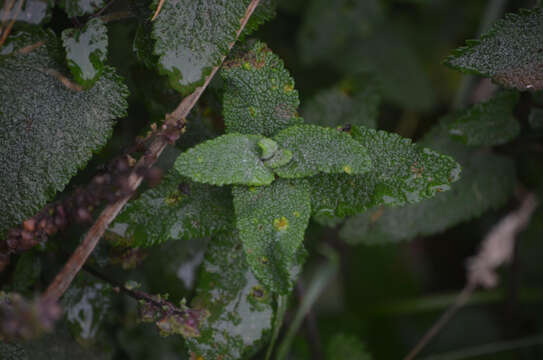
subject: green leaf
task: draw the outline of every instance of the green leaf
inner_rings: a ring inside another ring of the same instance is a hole
[[[18,259],[12,279],[11,287],[11,291],[23,294],[25,294],[30,291],[32,287],[39,279],[42,269],[41,261],[35,252],[25,252]]]
[[[466,42],[466,46],[456,50],[445,60],[445,64],[463,72],[472,73],[491,78],[496,82],[506,87],[521,90],[543,89],[543,73],[541,69],[543,65],[543,47],[541,38],[543,31],[543,8],[539,7],[532,10],[521,10],[519,14],[507,14],[504,19],[498,20],[487,33],[483,35],[477,40],[470,40]]]
[[[154,51],[159,57],[159,69],[161,73],[167,74],[173,87],[183,92],[189,92],[203,83],[206,76],[210,74],[213,67],[219,65],[223,56],[227,54],[230,45],[236,38],[236,33],[240,27],[240,22],[251,0],[167,0],[153,23],[152,37],[156,40]],[[158,0],[153,1],[154,8],[158,4]]]
[[[252,188],[244,187],[233,187],[234,205],[239,233],[247,256],[247,260],[254,274],[268,289],[282,294],[288,293],[292,285],[291,269],[296,262],[296,254],[303,241],[310,214],[310,195],[308,187],[305,181],[292,182],[284,179],[279,179],[269,186]]]
[[[1,147],[0,152],[0,213],[3,214],[0,221],[0,236],[10,227],[33,215],[58,191],[62,190],[71,177],[89,160],[93,153],[101,148],[111,134],[115,119],[126,114],[128,90],[112,68],[104,68],[103,74],[92,88],[84,91],[77,92],[67,88],[49,72],[53,70],[58,71],[66,70],[53,58],[54,38],[48,33],[47,46],[42,46],[27,54],[15,53],[0,58],[0,101],[3,105],[0,110],[0,126],[3,130],[0,136]]]
[[[381,100],[375,81],[369,77],[361,81],[347,81],[318,93],[304,106],[301,112],[304,119],[311,123],[323,126],[334,127],[343,126],[348,124],[353,125],[361,125],[372,128],[377,127],[378,112]]]
[[[450,135],[454,138],[470,146],[488,146],[499,145],[508,142],[517,137],[520,132],[520,125],[513,115],[513,111],[519,97],[519,93],[512,91],[500,93],[485,103],[478,104],[456,113],[448,115],[455,120],[450,122],[448,126]]]
[[[412,238],[418,235],[428,235],[440,232],[459,223],[479,216],[489,209],[496,209],[503,205],[512,193],[515,185],[515,172],[513,163],[506,158],[488,153],[474,151],[450,139],[447,133],[447,124],[443,122],[423,138],[421,144],[426,145],[451,155],[462,165],[462,179],[453,186],[451,190],[438,194],[432,199],[413,205],[391,209],[378,209],[349,219],[340,232],[341,237],[348,242],[354,244],[363,242],[369,244],[391,242]]]
[[[159,185],[144,192],[138,199],[130,201],[115,221],[110,231],[130,240],[132,245],[145,247],[160,244],[171,239],[175,240],[207,237],[230,228],[233,221],[232,197],[228,188],[196,183],[182,177],[176,172],[172,170],[167,174]]]
[[[36,25],[47,22],[51,19],[51,9],[54,4],[54,0],[26,0],[19,11],[9,11],[6,13],[3,5],[0,9],[0,18],[4,21],[10,21],[14,19],[17,22]],[[6,4],[6,2],[2,0],[2,5]],[[17,4],[14,4],[15,9]]]
[[[296,111],[299,105],[298,91],[294,89],[294,81],[284,67],[282,60],[270,51],[264,43],[254,42],[236,49],[223,66],[221,70],[221,75],[225,82],[225,86],[223,98],[223,112],[225,124],[228,132],[238,132],[248,134],[260,134],[266,136],[272,136],[279,131],[292,125],[300,124],[304,121],[297,116]]]
[[[276,16],[277,0],[261,0],[253,13],[249,19],[239,39],[242,40],[247,36],[251,34],[258,29],[259,26],[272,19]]]
[[[410,139],[403,138],[396,134],[360,127],[353,127],[351,131],[352,137],[358,141],[367,149],[373,167],[368,173],[356,176],[337,175],[319,176],[309,179],[312,186],[313,211],[317,216],[330,217],[351,215],[362,212],[372,207],[383,204],[393,206],[415,203],[434,196],[438,192],[450,189],[450,184],[459,178],[460,168],[456,161],[449,156],[441,155],[432,150],[412,143]]]
[[[338,333],[333,336],[328,343],[326,349],[326,360],[342,359],[363,360],[371,360],[372,358],[361,341],[356,336],[342,333]]]
[[[274,170],[278,175],[285,178],[298,178],[316,175],[320,172],[333,173],[360,174],[370,170],[371,164],[367,149],[345,132],[334,129],[311,125],[297,125],[281,131],[273,138],[282,148],[291,151],[293,155],[290,162]]]
[[[106,2],[105,0],[62,0],[59,2],[59,6],[64,9],[69,18],[78,17],[92,14],[96,12],[105,6]]]
[[[215,185],[235,184],[250,185],[269,185],[274,179],[273,173],[265,166],[261,160],[258,143],[263,137],[255,135],[244,135],[236,133],[223,135],[195,146],[179,156],[174,165],[176,170],[182,175],[190,178],[195,181]]]
[[[108,42],[107,29],[103,22],[99,18],[95,18],[88,21],[86,25],[81,29],[67,29],[62,32],[62,39],[66,54],[67,64],[72,74],[77,82],[86,88],[92,86],[102,73],[104,69],[104,63],[106,59]]]
[[[189,351],[194,358],[233,360],[248,358],[256,352],[266,341],[271,331],[274,314],[272,293],[263,287],[250,270],[238,234],[234,232],[218,236],[213,238],[207,251],[197,283],[196,295],[191,304],[194,308],[209,310],[210,315],[200,326],[200,337],[186,339]]]
[[[98,332],[112,307],[112,302],[114,293],[111,286],[95,280],[95,279],[84,273],[79,275],[74,282],[63,295],[61,302],[67,321],[73,335],[81,341],[90,341],[99,336]]]

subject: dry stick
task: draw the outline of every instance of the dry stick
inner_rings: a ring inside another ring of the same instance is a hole
[[[151,20],[152,21],[154,21],[158,15],[163,6],[165,2],[165,0],[160,0],[160,1],[154,14]]]
[[[481,248],[476,256],[468,260],[468,279],[467,284],[455,300],[455,301],[429,330],[403,360],[412,360],[448,322],[453,316],[469,299],[478,286],[482,286],[486,288],[494,287],[497,283],[497,275],[495,272],[496,268],[510,260],[514,249],[515,237],[528,223],[537,206],[537,200],[534,194],[528,194],[523,199],[519,208],[506,216],[490,230],[483,242]]]
[[[12,19],[8,25],[4,30],[2,34],[2,36],[0,40],[0,47],[3,45],[12,28],[16,21],[16,19],[21,9],[24,2],[24,0],[20,0],[18,4],[18,7],[16,8]]]
[[[72,281],[94,249],[106,230],[130,198],[131,193],[105,208],[88,232],[82,242],[74,252],[68,261],[49,286],[43,296],[44,299],[57,301],[67,289]],[[143,168],[148,168],[153,165],[167,145],[169,140],[161,136],[157,136],[150,145],[148,151],[148,155],[141,157],[128,179],[129,186],[133,193],[138,188],[144,178],[138,174],[137,170]],[[208,85],[220,66],[215,67],[202,86],[197,88],[193,93],[183,99],[176,109],[170,114],[166,115],[166,123],[170,124],[183,121],[187,116],[205,89]],[[250,17],[259,3],[259,0],[252,0],[248,7],[244,16],[240,22],[240,27],[237,32],[235,40],[229,45],[229,49],[231,49],[245,27]],[[226,57],[226,55],[221,58],[221,65]]]

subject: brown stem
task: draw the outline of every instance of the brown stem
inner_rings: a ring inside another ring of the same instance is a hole
[[[68,261],[49,286],[43,296],[45,299],[57,301],[67,289],[72,281],[94,249],[106,230],[130,198],[132,194],[129,194],[110,205],[105,208],[88,232],[82,242],[72,255]],[[166,122],[163,128],[165,133],[171,128],[178,129],[178,136],[184,129],[184,120],[192,109],[211,80],[218,70],[220,65],[217,65],[207,78],[204,84],[196,89],[193,93],[183,99],[177,108],[170,114],[166,115]],[[139,169],[151,167],[171,140],[166,136],[156,136],[150,146],[146,155],[139,160],[129,178],[129,187],[134,191],[138,188],[142,181],[142,176],[138,175]],[[244,29],[250,17],[258,5],[259,0],[252,0],[248,7],[244,16],[240,21],[240,27],[237,32],[236,36],[236,40]],[[230,50],[233,46],[235,41],[228,46]],[[226,56],[223,56],[221,63],[223,62]]]
[[[7,26],[3,31],[0,40],[0,47],[2,47],[8,36],[11,31],[12,28],[16,21],[16,19],[22,7],[24,0],[20,0],[17,7],[14,12],[13,17],[9,24]]]

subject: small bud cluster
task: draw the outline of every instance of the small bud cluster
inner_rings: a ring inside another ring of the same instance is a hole
[[[25,251],[37,245],[46,241],[48,237],[66,228],[73,223],[91,223],[93,219],[92,212],[104,202],[111,203],[131,194],[133,191],[128,180],[135,162],[130,156],[124,156],[115,161],[105,172],[95,176],[85,188],[79,188],[65,199],[47,206],[35,216],[24,221],[21,226],[9,230],[6,239],[0,242],[0,272],[9,264],[9,258],[11,254]],[[159,183],[162,177],[162,170],[154,168],[137,169],[137,174],[147,179],[150,185],[155,185]]]
[[[7,341],[36,338],[43,333],[52,331],[56,320],[61,316],[61,309],[56,303],[39,299],[31,301],[26,300],[18,294],[0,292],[0,340]]]

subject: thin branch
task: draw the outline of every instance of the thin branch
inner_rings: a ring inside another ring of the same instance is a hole
[[[154,21],[160,12],[165,2],[165,0],[160,0],[160,1],[154,14],[151,20],[152,21]]]
[[[41,71],[47,74],[52,76],[62,83],[65,87],[71,90],[78,92],[82,91],[84,89],[78,84],[73,82],[68,78],[58,71],[53,69],[38,69]],[[25,48],[21,49],[22,50]],[[32,50],[31,48],[30,51]]]
[[[306,315],[304,320],[308,342],[310,346],[311,351],[312,359],[317,360],[322,360],[322,349],[315,313],[312,306],[310,307]],[[300,303],[304,300],[306,290],[301,277],[296,284],[295,290]]]
[[[130,11],[121,11],[117,12],[114,12],[104,15],[97,17],[105,23],[107,23],[115,21],[128,19],[137,17],[135,16],[137,15]]]
[[[12,28],[16,21],[18,15],[21,9],[24,2],[24,0],[20,0],[16,9],[15,10],[11,20],[7,27],[3,30],[2,35],[0,39],[0,46],[1,48],[8,36],[11,31]]]
[[[138,162],[128,179],[129,188],[133,191],[105,208],[63,268],[57,275],[44,294],[45,299],[58,300],[67,289],[72,281],[94,249],[106,230],[113,221],[130,198],[132,194],[141,184],[143,177],[139,174],[142,169],[146,169],[152,166],[172,139],[176,140],[185,128],[185,119],[188,115],[219,68],[220,65],[215,67],[202,86],[198,87],[193,93],[183,99],[177,108],[170,114],[166,115],[166,121],[162,128],[162,132],[155,137],[146,154]],[[245,27],[250,17],[258,5],[259,0],[252,0],[240,22],[240,27],[237,32],[235,41],[228,46],[230,50]],[[222,65],[226,55],[221,60]]]
[[[490,288],[496,286],[498,281],[496,271],[499,266],[510,261],[513,253],[516,235],[526,227],[530,219],[538,204],[534,194],[528,194],[523,199],[519,208],[506,216],[492,228],[483,241],[481,248],[476,256],[468,260],[467,278],[468,278],[466,285],[454,302],[426,333],[423,337],[403,360],[413,360],[420,352],[439,332],[449,321],[460,308],[467,303],[474,291],[479,286]]]

